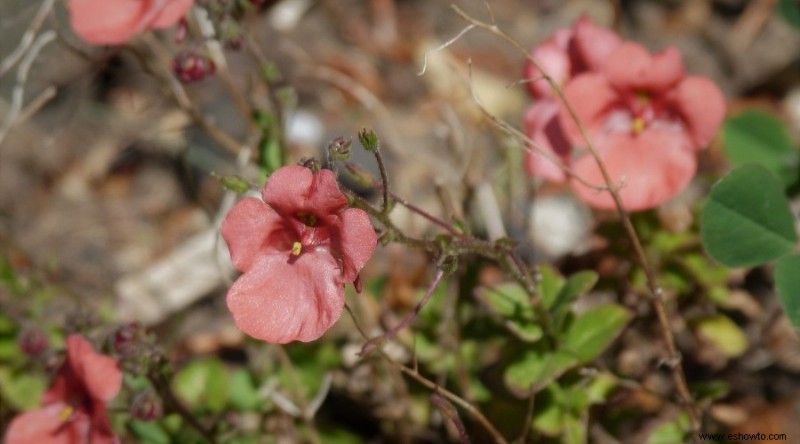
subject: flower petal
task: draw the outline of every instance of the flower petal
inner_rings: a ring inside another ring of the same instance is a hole
[[[538,148],[530,146],[526,151],[525,162],[527,171],[531,176],[540,177],[555,182],[562,182],[566,179],[566,175],[562,168],[543,155],[539,150],[543,150],[560,159],[564,164],[568,164],[571,151],[571,145],[564,134],[560,124],[559,115],[559,104],[554,100],[541,99],[527,109],[524,118],[524,127],[526,135],[537,144]]]
[[[153,28],[166,28],[171,26],[178,22],[188,11],[194,3],[194,0],[166,0],[166,3],[156,16],[149,26]]]
[[[37,410],[33,410],[16,416],[11,422],[6,431],[4,442],[8,444],[30,444],[34,443],[49,444],[68,444],[86,441],[86,436],[81,440],[69,433],[66,427],[62,427],[64,411],[70,407],[63,403],[55,403]]]
[[[686,187],[696,171],[696,160],[689,141],[681,132],[667,129],[647,129],[638,136],[633,136],[629,133],[615,133],[596,140],[596,149],[603,160],[615,186],[622,184],[619,194],[626,209],[630,211],[635,211],[653,208],[673,197]],[[615,205],[609,192],[591,189],[573,180],[573,186],[580,198],[594,207],[604,209],[614,209]],[[588,154],[574,162],[574,168],[577,174],[591,184],[605,184],[594,159]]]
[[[321,170],[315,175],[310,169],[300,166],[286,166],[275,171],[265,184],[262,194],[264,201],[284,217],[293,217],[302,212],[310,212],[322,218],[341,209],[347,205],[347,200],[340,190],[333,174],[330,170]]]
[[[377,245],[377,237],[368,215],[363,210],[350,208],[340,213],[340,222],[337,230],[333,232],[332,239],[334,248],[339,254],[343,262],[342,281],[347,282],[352,282],[372,255]]]
[[[564,89],[564,95],[575,111],[578,118],[591,137],[603,131],[606,120],[614,109],[621,105],[621,99],[603,74],[595,73],[586,73],[578,76],[568,83]],[[585,142],[579,128],[565,106],[561,103],[560,114],[560,124],[567,138],[575,145],[585,146]]]
[[[717,86],[707,78],[694,76],[685,79],[670,93],[670,99],[681,116],[696,149],[701,149],[707,146],[718,130],[724,118],[726,105],[724,96]]]
[[[562,42],[564,33],[567,33],[567,42],[572,33],[570,29],[563,29],[555,32],[554,36],[532,50],[530,55],[557,84],[562,85],[570,79],[571,64],[568,52],[566,41]],[[525,77],[528,81],[527,85],[529,90],[533,97],[552,97],[553,93],[549,82],[542,78],[542,73],[533,63],[528,60],[525,67]]]
[[[221,227],[221,234],[228,246],[233,264],[239,270],[244,272],[248,270],[265,249],[287,247],[273,237],[272,242],[268,242],[269,238],[281,234],[282,230],[282,219],[275,211],[262,201],[254,198],[245,198],[238,202],[227,215]]]
[[[146,13],[150,2],[139,0],[69,0],[67,4],[72,28],[79,37],[89,43],[101,45],[111,45],[122,44],[146,28],[147,24],[142,19]]]
[[[601,71],[607,75],[612,85],[620,90],[627,91],[661,92],[678,83],[686,75],[680,52],[676,49],[671,47],[652,55],[641,45],[629,41],[618,46],[606,59],[602,66]]]
[[[67,360],[75,376],[83,385],[92,399],[106,401],[114,397],[120,391],[122,380],[122,374],[117,365],[116,361],[110,357],[96,353],[91,343],[79,335],[70,335],[67,339]]]
[[[269,254],[262,257],[243,275],[237,279],[227,293],[227,304],[239,330],[253,337],[271,343],[287,343],[293,341],[310,342],[322,336],[340,317],[344,304],[344,290],[339,266],[328,251],[316,251],[302,252],[293,263],[289,263],[289,255]]]
[[[571,49],[576,66],[575,69],[582,71],[588,70],[593,71],[598,69],[604,63],[606,59],[622,42],[621,37],[614,32],[606,28],[595,25],[587,17],[582,17],[576,23]]]

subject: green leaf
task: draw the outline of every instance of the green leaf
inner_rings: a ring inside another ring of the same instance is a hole
[[[159,424],[155,422],[146,422],[138,420],[131,420],[128,426],[138,442],[153,444],[171,444],[171,440],[169,436]]]
[[[572,353],[561,351],[549,351],[544,344],[538,343],[526,349],[515,362],[511,363],[506,369],[504,375],[504,381],[507,387],[514,393],[521,396],[525,396],[529,393],[547,385],[565,372],[578,364],[578,360]]]
[[[478,291],[478,299],[494,313],[502,318],[504,326],[519,339],[528,342],[535,342],[542,337],[543,331],[536,321],[534,311],[529,296],[523,288],[516,284],[506,284],[492,288],[485,288]]]
[[[677,419],[663,423],[656,428],[647,440],[647,444],[670,444],[686,442],[686,435],[689,429],[689,423],[688,418],[685,414],[681,414]]]
[[[22,410],[29,410],[39,406],[39,399],[44,392],[46,387],[46,381],[41,375],[22,373],[14,375],[8,368],[0,367],[0,400],[7,400],[15,409]]]
[[[564,337],[563,346],[565,350],[569,350],[577,359],[579,363],[590,362],[602,353],[621,332],[630,319],[630,313],[624,308],[616,304],[608,304],[591,309],[575,319],[568,327]]]
[[[226,403],[228,390],[226,373],[223,365],[220,361],[213,359],[204,359],[191,362],[177,373],[173,381],[174,390],[186,403],[193,407],[204,407],[215,412],[223,411]]]
[[[779,6],[781,14],[788,23],[796,28],[800,29],[800,3],[796,0],[780,0]]]
[[[258,393],[258,389],[255,385],[248,371],[244,369],[238,369],[231,374],[228,381],[229,389],[229,399],[231,406],[238,410],[245,411],[256,410],[261,403]]]
[[[559,328],[564,319],[564,315],[574,301],[579,297],[587,293],[596,283],[598,279],[598,274],[593,271],[581,271],[570,276],[567,280],[565,284],[561,287],[549,308],[553,316],[558,321],[557,328]]]
[[[543,265],[540,268],[541,277],[538,286],[538,291],[544,305],[549,309],[550,309],[556,300],[559,292],[564,284],[564,279],[551,267]]]
[[[762,165],[781,178],[786,186],[795,179],[792,174],[796,156],[792,139],[784,124],[770,113],[758,110],[749,110],[729,119],[725,123],[723,129],[725,151],[731,162],[736,166],[749,163],[753,163]]]
[[[796,330],[800,332],[800,256],[793,255],[783,257],[778,260],[775,269],[775,286],[785,312],[791,321]]]
[[[613,341],[630,319],[630,315],[627,310],[615,304],[608,304],[593,309],[573,320],[562,334],[563,340],[559,350],[549,350],[545,344],[537,343],[523,350],[505,369],[504,378],[507,387],[516,394],[525,396],[531,390],[545,386],[572,368],[591,361],[601,354]]]
[[[729,357],[739,357],[748,349],[748,341],[746,336],[742,330],[729,318],[724,315],[720,314],[718,315],[704,317],[694,322],[696,331],[698,335],[704,338]]]
[[[748,267],[760,265],[775,259],[789,252],[796,241],[793,218],[787,201],[783,194],[783,188],[775,176],[762,166],[754,165],[745,165],[737,168],[713,186],[702,211],[701,234],[704,247],[712,258],[729,267]]]

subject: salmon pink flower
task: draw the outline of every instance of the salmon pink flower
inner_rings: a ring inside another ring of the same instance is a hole
[[[76,34],[88,43],[99,45],[115,45],[122,44],[136,35],[148,29],[158,29],[170,27],[179,21],[193,5],[194,0],[68,0],[67,5],[69,12],[71,25]]]
[[[532,50],[530,55],[558,85],[563,87],[575,76],[581,73],[598,69],[606,57],[622,43],[621,38],[612,31],[595,25],[586,17],[581,17],[572,28],[564,28],[556,31],[549,39]],[[542,78],[542,72],[528,60],[525,69],[525,74],[529,91],[536,101],[527,111],[524,118],[524,126],[527,136],[536,143],[539,149],[546,151],[568,164],[571,146],[561,129],[558,117],[558,103],[554,97],[550,84]],[[527,153],[525,162],[527,171],[530,175],[556,182],[563,182],[566,178],[564,171],[532,147]]]
[[[90,342],[78,335],[70,335],[66,342],[67,354],[65,362],[59,370],[52,385],[42,398],[43,407],[20,415],[13,419],[6,433],[5,444],[81,444],[85,443],[100,444],[119,443],[118,439],[113,433],[106,411],[106,402],[115,396],[121,388],[122,374],[112,358],[96,353]]]
[[[608,55],[622,43],[621,38],[613,31],[594,25],[587,17],[582,17],[575,24],[573,28],[563,28],[558,30],[547,40],[532,50],[530,54],[552,79],[561,86],[565,85],[571,78],[581,73],[598,69]],[[542,72],[528,60],[525,69],[525,76],[530,93],[536,98],[553,97],[553,91],[548,82],[542,78]]]
[[[564,94],[588,132],[615,185],[622,183],[619,193],[626,208],[633,211],[652,208],[671,198],[684,189],[695,174],[697,165],[695,152],[706,147],[720,126],[725,112],[725,99],[714,82],[702,77],[686,76],[680,54],[674,47],[652,55],[643,46],[633,43],[624,43],[610,54],[598,72],[589,72],[578,75],[564,87]],[[602,177],[594,159],[585,153],[575,152],[571,166],[578,176],[590,183],[603,184]],[[573,182],[574,187],[581,198],[594,207],[606,209],[615,208],[611,195]],[[560,114],[561,125],[572,145],[585,145],[576,124],[562,103]]]
[[[377,238],[367,214],[361,210],[347,208],[347,200],[339,188],[334,175],[329,169],[315,173],[302,166],[286,166],[274,172],[262,190],[263,201],[255,198],[246,198],[237,203],[227,216],[221,228],[222,235],[229,247],[233,264],[243,273],[227,292],[227,304],[239,329],[252,337],[272,343],[307,342],[317,339],[338,320],[344,307],[344,284],[357,281],[358,273],[375,250]]]

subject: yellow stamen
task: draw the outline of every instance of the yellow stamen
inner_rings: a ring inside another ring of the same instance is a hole
[[[299,242],[294,242],[292,248],[292,255],[297,256],[299,256],[302,250],[302,244]]]
[[[72,416],[74,412],[74,408],[70,406],[65,406],[59,414],[59,418],[61,422],[65,422],[66,421]]]
[[[633,119],[632,124],[632,132],[634,136],[638,136],[645,128],[645,123],[644,119],[638,117]]]

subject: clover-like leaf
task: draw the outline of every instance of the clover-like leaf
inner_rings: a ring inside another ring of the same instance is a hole
[[[784,124],[770,113],[758,110],[748,110],[728,119],[725,123],[723,129],[724,148],[729,159],[735,166],[751,163],[762,165],[781,178],[786,185],[794,179],[792,172],[796,163],[796,153],[792,139]]]
[[[786,254],[792,249],[797,239],[792,215],[787,201],[783,194],[783,187],[775,176],[763,166],[753,165],[745,165],[737,168],[713,186],[702,212],[701,235],[704,247],[711,257],[729,267],[749,267],[763,264]]]

